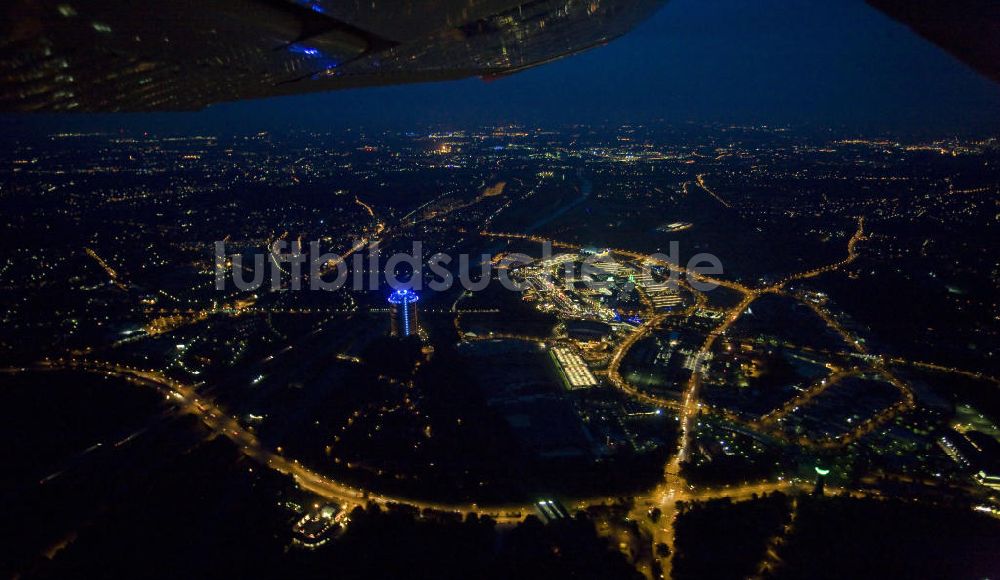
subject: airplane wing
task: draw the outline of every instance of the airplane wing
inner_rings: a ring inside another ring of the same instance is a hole
[[[164,2],[125,2],[110,0],[14,0],[8,7],[0,41],[0,111],[139,111],[196,110],[218,102],[376,85],[456,79],[473,76],[493,77],[529,67],[610,41],[653,13],[665,0],[401,0],[376,9],[373,2],[330,0],[172,0]]]
[[[664,0],[398,0],[380,5],[359,0],[173,0],[157,3],[114,0],[9,0],[0,23],[0,111],[161,111],[194,110],[219,102],[367,86],[457,79],[474,76],[495,79],[599,45],[621,36],[664,4]],[[990,78],[1000,81],[1000,3],[995,0],[867,0],[869,4],[902,22]]]
[[[938,45],[979,72],[995,81],[1000,82],[1000,3],[995,0],[867,0],[869,4],[904,24],[928,40]]]

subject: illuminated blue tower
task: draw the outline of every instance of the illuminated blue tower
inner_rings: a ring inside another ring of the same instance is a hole
[[[416,304],[419,299],[416,293],[409,289],[396,290],[390,295],[389,300],[391,316],[391,336],[406,337],[416,333],[417,329],[417,313]]]

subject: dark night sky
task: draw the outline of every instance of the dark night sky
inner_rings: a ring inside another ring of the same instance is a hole
[[[220,105],[194,114],[27,117],[6,117],[1,124],[14,131],[96,128],[218,132],[294,128],[322,128],[346,125],[413,127],[431,123],[459,125],[514,121],[549,124],[641,121],[662,118],[669,122],[706,121],[830,125],[854,130],[885,129],[907,133],[996,132],[1000,127],[1000,87],[858,0],[673,0],[633,33],[607,46],[491,83],[478,80],[357,90]]]

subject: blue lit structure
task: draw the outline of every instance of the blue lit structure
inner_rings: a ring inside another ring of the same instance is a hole
[[[398,289],[393,291],[388,300],[390,305],[391,319],[391,336],[406,337],[415,333],[417,329],[417,313],[416,304],[419,300],[418,296],[412,289]]]

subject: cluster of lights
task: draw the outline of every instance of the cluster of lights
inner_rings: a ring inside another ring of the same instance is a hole
[[[954,462],[964,467],[968,467],[970,463],[968,459],[964,455],[948,438],[941,436],[938,441],[939,446]]]
[[[569,515],[561,505],[552,500],[541,500],[535,503],[540,513],[550,522],[567,518]]]
[[[563,347],[558,347],[553,349],[556,359],[567,377],[571,387],[578,388],[592,387],[597,385],[597,381],[594,376],[579,355]]]
[[[402,289],[393,291],[389,298],[389,302],[392,304],[406,304],[419,301],[418,295],[412,289]]]

